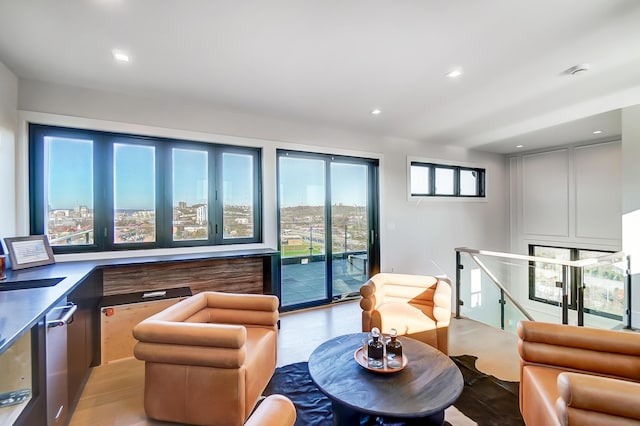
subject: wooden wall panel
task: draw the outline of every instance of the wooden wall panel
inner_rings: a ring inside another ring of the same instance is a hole
[[[263,294],[263,258],[237,258],[235,259],[224,259],[189,261],[108,267],[104,268],[104,296],[181,287],[190,287],[193,294],[204,291]]]

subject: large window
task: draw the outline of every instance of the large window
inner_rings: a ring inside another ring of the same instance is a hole
[[[37,125],[30,125],[30,208],[31,234],[47,234],[55,253],[259,242],[261,238],[260,149],[240,147]]]
[[[567,282],[569,293],[569,309],[576,309],[577,303],[577,290],[581,280],[584,287],[584,311],[590,313],[616,319],[621,319],[624,312],[624,277],[623,272],[612,265],[587,266],[582,269],[582,280],[576,271],[563,271],[563,266],[540,262],[531,262],[529,278],[529,298],[541,302],[559,305],[562,300],[560,283]],[[562,260],[579,260],[600,257],[610,252],[572,248],[554,247],[535,245],[529,245],[530,256],[534,256]]]
[[[412,161],[410,164],[410,195],[416,197],[485,197],[485,169],[465,167],[459,166]]]

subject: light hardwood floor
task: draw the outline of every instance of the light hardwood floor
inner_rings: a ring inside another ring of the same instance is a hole
[[[144,367],[141,361],[130,358],[99,366],[93,369],[70,423],[71,426],[95,425],[100,426],[116,425],[120,426],[135,425],[170,425],[174,423],[157,422],[146,418],[143,407],[144,375]],[[347,302],[326,307],[291,313],[282,314],[278,346],[278,366],[307,360],[312,351],[320,344],[330,338],[343,334],[361,332],[361,311],[357,302]],[[452,319],[450,329],[450,355],[473,355],[478,357],[477,367],[482,371],[505,380],[517,381],[519,377],[519,360],[517,352],[517,336],[467,319]],[[453,407],[446,410],[446,420],[454,426],[475,425]]]

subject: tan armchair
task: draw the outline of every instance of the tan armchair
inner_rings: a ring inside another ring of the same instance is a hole
[[[526,321],[518,323],[519,342],[518,347],[521,359],[520,408],[526,425],[602,425],[640,425],[640,333],[617,331]]]
[[[276,296],[203,292],[182,301],[143,321],[134,327],[133,333],[138,342],[133,350],[136,358],[145,361],[145,380],[144,403],[145,411],[149,417],[159,420],[198,425],[233,426],[241,425],[246,421],[275,370],[277,345],[278,300]]]
[[[296,418],[296,410],[294,404],[287,397],[277,394],[269,396],[263,400],[246,422],[244,426],[294,426]]]
[[[379,273],[370,278],[360,289],[362,314],[362,331],[369,332],[373,327],[377,327],[384,333],[389,333],[390,329],[395,328],[399,335],[405,335],[424,342],[438,349],[448,355],[448,333],[451,314],[451,292],[450,281],[446,278],[429,276],[387,273]]]

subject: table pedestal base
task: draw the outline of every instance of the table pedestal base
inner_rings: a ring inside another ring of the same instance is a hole
[[[334,426],[350,426],[359,425],[363,426],[370,425],[378,425],[376,417],[364,414],[338,403],[332,401],[333,419]],[[429,416],[414,418],[405,418],[383,417],[385,423],[403,423],[407,426],[443,426],[445,414],[443,410]],[[368,421],[362,422],[366,417],[370,417]]]

